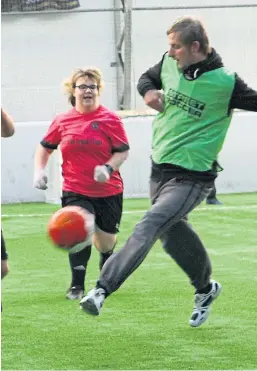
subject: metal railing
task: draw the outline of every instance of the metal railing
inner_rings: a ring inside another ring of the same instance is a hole
[[[35,12],[47,13],[58,12],[65,12],[69,11],[76,12],[123,12],[127,0],[120,0],[124,4],[122,7],[104,8],[87,8],[82,6],[79,0],[1,0],[1,6],[3,14],[8,14],[27,13],[32,14]],[[132,7],[130,11],[157,11],[174,10],[207,9],[220,9],[257,7],[257,3],[255,4],[245,4],[235,4],[227,5],[223,4],[217,5],[203,5],[181,6],[158,6]]]

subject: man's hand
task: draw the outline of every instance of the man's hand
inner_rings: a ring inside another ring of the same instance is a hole
[[[106,166],[104,165],[99,165],[95,167],[94,172],[94,180],[98,182],[103,183],[109,180],[110,178],[110,172]]]
[[[48,179],[45,173],[44,169],[38,169],[40,170],[35,171],[33,184],[35,188],[42,190],[46,190],[48,188],[47,185]]]
[[[156,90],[148,90],[145,95],[144,98],[145,103],[150,107],[158,111],[159,112],[163,112],[164,108],[164,96],[160,91]]]

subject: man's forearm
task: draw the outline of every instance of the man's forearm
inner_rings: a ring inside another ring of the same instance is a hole
[[[137,88],[140,95],[144,97],[147,91],[152,90],[162,90],[161,72],[163,60],[164,56],[163,56],[161,61],[152,67],[147,70],[146,72],[141,75],[137,84]]]
[[[246,110],[250,111],[257,112],[257,91],[256,91],[251,88],[236,74],[236,78],[235,85],[230,102],[229,109],[229,110],[237,108],[238,109]]]

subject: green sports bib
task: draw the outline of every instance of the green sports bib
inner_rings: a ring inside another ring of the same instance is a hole
[[[164,163],[168,163],[180,166],[190,170],[201,171],[205,171],[210,170],[222,147],[233,115],[228,110],[229,104],[235,83],[235,74],[228,71],[223,67],[205,73],[195,80],[186,80],[178,68],[176,61],[166,55],[163,62],[161,74],[162,83],[165,99],[165,108],[163,112],[158,114],[153,121],[152,157],[154,162],[158,164]]]

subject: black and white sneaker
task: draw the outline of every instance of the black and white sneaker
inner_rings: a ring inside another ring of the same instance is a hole
[[[210,280],[212,281],[210,282],[212,286],[210,291],[206,294],[201,294],[199,293],[195,294],[195,304],[189,323],[192,327],[198,327],[206,321],[209,315],[211,307],[211,305],[216,298],[217,298],[220,293],[222,288],[221,284],[214,280]]]
[[[70,300],[81,300],[84,295],[84,291],[83,287],[79,286],[74,286],[69,288],[66,294],[66,298]]]
[[[80,301],[80,308],[87,313],[91,315],[95,316],[99,315],[102,307],[104,303],[106,293],[104,289],[100,288],[93,288],[93,289],[89,291],[85,297]]]

